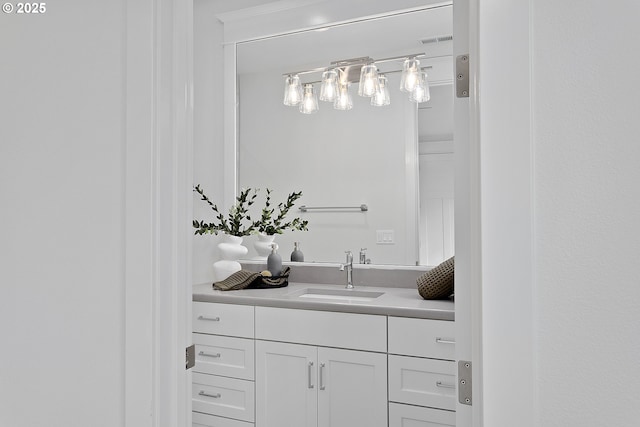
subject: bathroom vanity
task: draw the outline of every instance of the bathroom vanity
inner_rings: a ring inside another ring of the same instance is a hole
[[[210,284],[195,286],[193,296],[193,340],[196,347],[196,364],[193,370],[193,426],[224,427],[343,426],[364,427],[455,426],[456,389],[454,303],[449,301],[426,301],[419,296],[415,288],[357,287],[353,290],[345,290],[343,285],[323,285],[292,282],[288,287],[275,289],[228,291],[213,290]]]

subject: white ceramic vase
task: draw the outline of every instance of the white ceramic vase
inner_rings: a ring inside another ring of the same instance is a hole
[[[272,245],[275,237],[275,235],[267,235],[262,233],[258,235],[258,240],[254,242],[254,247],[258,255],[256,259],[262,260],[266,260],[272,249]]]
[[[225,279],[241,269],[241,265],[237,260],[248,253],[248,249],[244,246],[241,245],[244,237],[235,236],[224,234],[222,242],[218,244],[218,247],[221,259],[213,264],[214,276],[214,281],[220,281]]]

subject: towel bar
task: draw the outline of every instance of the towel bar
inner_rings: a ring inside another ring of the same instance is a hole
[[[300,206],[299,210],[303,212],[307,212],[311,210],[359,210],[363,212],[368,211],[368,207],[366,204],[362,204],[358,206],[340,207],[312,207],[304,205]]]

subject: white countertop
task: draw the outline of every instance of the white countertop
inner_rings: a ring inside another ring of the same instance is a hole
[[[232,291],[226,291],[214,290],[211,284],[204,284],[193,286],[193,301],[262,306],[299,309],[385,315],[454,321],[455,315],[455,303],[447,300],[426,300],[421,297],[416,288],[358,287],[354,291],[382,292],[384,294],[369,301],[317,298],[300,298],[306,289],[345,290],[344,285],[336,285],[301,283],[290,283],[288,287],[269,289],[248,289]]]

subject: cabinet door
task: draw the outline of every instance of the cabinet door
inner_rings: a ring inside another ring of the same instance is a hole
[[[316,347],[312,346],[263,341],[257,340],[256,348],[256,427],[317,427],[317,422],[317,352]]]
[[[352,427],[356,426],[379,427],[387,427],[387,354],[328,348],[320,347],[318,351],[318,427]]]

